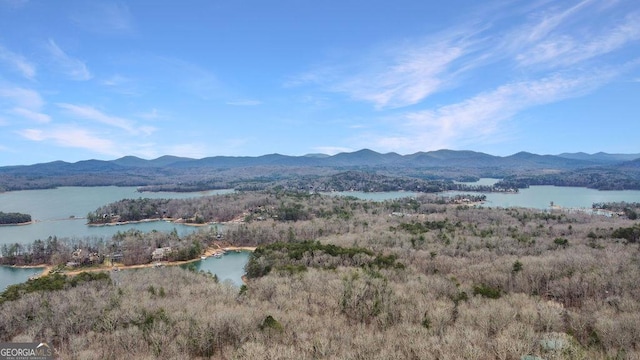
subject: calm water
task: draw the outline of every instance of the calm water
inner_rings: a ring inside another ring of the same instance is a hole
[[[453,182],[459,184],[474,185],[479,185],[486,186],[493,185],[502,179],[488,178],[481,178],[478,181],[474,182],[461,182],[455,181]]]
[[[168,231],[175,229],[183,236],[200,228],[164,222],[153,222],[115,226],[93,227],[86,226],[86,219],[76,219],[103,205],[126,198],[186,198],[227,193],[233,190],[225,190],[194,193],[138,193],[135,187],[63,187],[57,189],[20,191],[16,192],[0,193],[0,212],[18,212],[30,214],[36,223],[23,226],[0,226],[0,245],[15,242],[27,244],[37,239],[45,239],[49,236],[68,237],[108,237],[119,231],[125,231],[129,229]],[[487,193],[487,201],[484,206],[493,207],[526,207],[542,209],[548,209],[551,202],[562,207],[575,207],[590,208],[594,202],[640,202],[640,191],[602,191],[574,187],[532,186],[527,189],[522,189],[518,194]],[[248,255],[244,253],[231,253],[221,258],[210,258],[195,263],[199,269],[218,274],[220,280],[228,279],[240,285]],[[0,289],[4,289],[7,285],[25,281],[31,276],[41,271],[37,269],[19,269],[0,267]],[[361,199],[377,201],[418,196],[416,192],[392,192],[378,193],[356,192],[333,192],[327,194],[339,196],[353,196]],[[478,182],[468,184],[487,185],[495,183],[496,179],[482,179]],[[446,192],[448,196],[459,192]]]
[[[154,193],[140,193],[136,191],[136,187],[63,187],[55,189],[18,191],[14,192],[0,193],[0,212],[17,212],[30,214],[35,223],[21,226],[0,226],[0,245],[12,243],[29,244],[38,239],[45,239],[52,235],[61,238],[84,238],[88,237],[103,238],[109,237],[120,231],[135,229],[146,232],[154,230],[168,232],[176,229],[180,235],[185,235],[203,228],[198,227],[169,223],[162,221],[112,226],[91,227],[86,225],[86,219],[82,218],[102,205],[128,198],[189,198],[234,192],[231,190],[220,190],[192,193],[175,193],[170,192]],[[0,292],[8,285],[26,281],[30,276],[39,273],[42,269],[23,269],[0,266]]]
[[[559,206],[567,208],[591,208],[593,203],[604,202],[640,202],[640,191],[636,190],[612,191],[601,191],[593,189],[578,187],[538,186],[531,186],[526,189],[520,189],[519,193],[514,194],[502,193],[484,193],[487,197],[484,207],[523,207],[541,209],[549,209],[551,202]],[[447,195],[464,194],[468,192],[446,192]],[[481,183],[468,183],[472,185]]]
[[[502,193],[482,193],[487,196],[486,207],[521,207],[541,209],[549,209],[550,203],[567,208],[591,208],[593,203],[602,202],[640,202],[640,191],[635,190],[613,191],[602,191],[579,187],[535,186],[525,189],[520,189],[519,193],[514,194]],[[367,192],[349,191],[347,192],[332,192],[323,194],[338,196],[351,196],[365,200],[381,201],[407,197],[415,197],[420,193],[410,192]],[[465,182],[461,184],[476,185],[493,185],[500,179],[483,178],[476,182]],[[469,194],[469,192],[448,191],[441,194],[448,195]]]
[[[250,252],[246,251],[236,252],[231,251],[219,258],[212,257],[192,263],[195,264],[197,271],[208,271],[214,274],[216,274],[220,282],[226,281],[230,281],[238,286],[242,286],[242,277],[245,273],[244,268],[250,256]]]
[[[35,222],[29,225],[17,226],[0,226],[0,244],[16,243],[27,244],[39,239],[45,239],[50,236],[75,238],[94,237],[109,237],[119,231],[125,231],[129,229],[136,229],[147,232],[152,230],[165,231],[171,231],[175,228],[181,236],[199,229],[192,226],[162,222],[156,222],[94,227],[87,226],[84,217],[90,212],[103,205],[127,198],[188,198],[228,193],[234,190],[221,190],[191,193],[164,192],[160,193],[138,193],[135,187],[109,187],[63,187],[56,189],[19,191],[15,192],[0,193],[0,211],[7,212],[17,212],[30,214]]]
[[[14,268],[10,267],[0,266],[0,292],[5,290],[7,286],[14,284],[20,283],[26,281],[30,277],[34,275],[38,274],[44,269],[40,268]]]

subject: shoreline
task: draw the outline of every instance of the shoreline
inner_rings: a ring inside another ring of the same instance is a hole
[[[158,261],[145,264],[123,265],[119,264],[115,265],[106,265],[102,264],[95,267],[83,268],[68,270],[64,270],[60,272],[62,274],[72,276],[85,272],[115,271],[132,269],[149,268],[160,266],[177,266],[187,264],[198,261],[203,261],[202,257],[211,257],[225,252],[226,251],[255,251],[256,247],[244,246],[228,246],[223,248],[217,245],[207,248],[205,251],[200,257],[188,260],[174,261]],[[43,268],[43,271],[39,274],[33,276],[32,278],[37,278],[49,275],[55,267],[53,265],[45,264],[40,264],[38,265],[2,265],[7,267],[28,269],[31,268]]]
[[[36,222],[33,219],[32,221],[20,223],[1,224],[0,223],[0,227],[5,226],[21,226],[30,225]]]
[[[133,221],[123,221],[103,223],[88,223],[85,225],[92,227],[115,226],[133,224],[155,222],[161,222],[161,221],[184,225],[189,226],[201,227],[222,224],[225,222],[218,222],[196,223],[192,223],[186,222],[181,218],[177,219],[169,218],[151,218],[149,219],[145,219]]]

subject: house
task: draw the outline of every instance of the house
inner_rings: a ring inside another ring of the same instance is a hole
[[[152,254],[152,259],[153,261],[164,260],[168,254],[172,251],[171,247],[161,247],[163,248],[158,248],[153,251]]]

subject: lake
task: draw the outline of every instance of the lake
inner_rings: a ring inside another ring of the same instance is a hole
[[[495,184],[502,179],[490,178],[481,178],[477,181],[473,182],[464,182],[454,181],[454,183],[458,184],[475,185],[486,186],[490,186]]]
[[[518,193],[483,193],[487,198],[483,206],[488,207],[520,207],[540,209],[549,209],[552,201],[554,205],[566,208],[591,208],[593,203],[606,202],[640,202],[640,190],[603,191],[579,187],[561,187],[548,185],[540,186],[531,186],[525,189],[520,189]],[[442,194],[448,195],[469,194],[469,192],[450,191]],[[478,185],[481,183],[465,183],[472,185]],[[489,180],[484,180],[485,184],[490,184]]]
[[[113,236],[117,232],[132,229],[148,232],[153,230],[171,232],[174,228],[182,236],[204,228],[161,221],[129,224],[113,226],[87,226],[85,216],[99,207],[125,198],[189,198],[231,193],[231,189],[190,193],[170,192],[161,192],[157,193],[147,192],[142,193],[138,192],[136,187],[124,187],[106,186],[104,187],[62,187],[54,189],[20,191],[0,193],[0,212],[17,212],[30,214],[35,222],[29,225],[11,226],[0,226],[0,245],[12,243],[29,244],[38,239],[44,240],[50,236],[61,238],[104,238]],[[40,273],[43,269],[28,269],[5,267],[0,266],[0,292],[8,285],[23,282],[33,275]]]
[[[579,187],[537,186],[531,186],[526,189],[522,189],[517,193],[482,193],[488,198],[482,206],[489,207],[520,207],[540,209],[549,209],[552,201],[555,205],[567,208],[591,208],[593,203],[604,202],[640,202],[640,190],[604,191]],[[351,196],[365,200],[379,201],[390,200],[406,197],[415,197],[422,193],[400,191],[392,192],[371,192],[347,191],[345,192],[328,192],[322,194],[336,196]],[[500,179],[482,178],[476,182],[456,182],[461,184],[474,185],[493,185]],[[474,194],[474,192],[447,191],[439,194],[446,196],[451,196],[465,194]]]
[[[0,292],[5,290],[7,286],[14,284],[20,283],[26,281],[30,277],[38,274],[42,272],[43,268],[16,268],[5,266],[0,266]]]
[[[179,199],[230,193],[234,190],[219,190],[191,193],[168,192],[154,193],[147,192],[143,193],[137,192],[137,187],[120,187],[108,186],[106,187],[61,187],[56,189],[36,190],[30,190],[0,193],[0,212],[17,212],[30,214],[35,222],[29,225],[13,226],[0,226],[0,245],[12,243],[28,244],[38,239],[44,240],[50,236],[61,238],[109,237],[120,231],[135,229],[146,232],[154,230],[170,232],[175,228],[181,236],[196,231],[197,227],[181,224],[168,223],[163,221],[128,224],[113,226],[87,226],[85,216],[99,207],[122,199],[151,198],[166,198]]]
[[[238,287],[242,285],[242,277],[245,273],[244,268],[248,260],[251,253],[248,251],[241,251],[239,252],[231,251],[220,257],[211,257],[191,263],[195,265],[197,271],[211,272],[212,274],[216,274],[220,282],[226,281],[230,281]],[[180,266],[186,268],[189,264]]]
[[[138,193],[135,187],[63,187],[56,189],[23,191],[0,193],[0,211],[26,213],[31,215],[35,223],[21,226],[0,226],[0,244],[16,243],[28,244],[37,239],[45,239],[49,236],[76,238],[95,237],[109,237],[119,231],[137,229],[146,232],[154,230],[165,231],[177,230],[180,235],[185,235],[202,228],[179,224],[168,223],[163,221],[112,226],[88,227],[83,217],[100,206],[126,198],[188,198],[228,193],[234,190],[222,190],[191,193]],[[487,200],[484,206],[491,207],[525,207],[541,209],[548,209],[551,202],[558,206],[576,208],[590,208],[594,202],[640,202],[640,191],[631,190],[619,191],[600,191],[586,188],[546,186],[532,186],[527,189],[521,189],[518,194],[495,193],[485,193]],[[211,258],[196,262],[198,270],[213,271],[222,280],[228,278],[238,284],[243,273],[246,260],[239,259],[234,252],[221,258]],[[350,191],[325,193],[334,196],[351,196],[366,200],[379,201],[418,196],[416,192],[394,192],[374,193]],[[18,269],[0,266],[0,290],[10,284],[26,281],[29,277],[40,272],[40,269]],[[480,182],[466,183],[472,185],[491,185],[497,179],[480,179]],[[442,194],[448,196],[462,193],[460,192],[447,192]],[[227,271],[231,272],[229,276],[219,274]]]

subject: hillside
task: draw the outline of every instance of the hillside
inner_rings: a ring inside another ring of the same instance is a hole
[[[225,224],[223,241],[234,246],[257,246],[246,267],[247,283],[242,287],[217,282],[214,276],[171,266],[75,275],[57,273],[8,288],[0,297],[0,342],[46,341],[65,359],[394,359],[633,359],[640,357],[640,297],[638,260],[640,225],[630,219],[563,212],[540,212],[535,210],[478,208],[435,203],[435,195],[379,202],[343,197],[288,193],[245,193],[209,198],[200,208],[245,215],[245,222]],[[218,241],[216,234],[205,230],[180,238],[177,234],[125,232],[112,239],[122,245],[125,259],[136,257],[151,263],[151,250],[165,246],[197,245]],[[112,250],[112,246],[96,239],[70,240],[67,245],[86,249],[88,253]],[[70,254],[61,239],[56,245],[56,259],[65,264],[64,254]],[[15,256],[27,257],[28,250],[46,256],[47,248],[33,246]],[[194,199],[179,202],[186,207],[196,204]],[[125,211],[130,205],[115,203]]]
[[[608,188],[640,189],[640,176],[636,171],[626,172],[628,168],[635,168],[632,159],[638,154],[581,154],[541,155],[525,152],[502,157],[471,151],[442,150],[403,155],[392,153],[384,154],[365,149],[350,153],[341,153],[331,156],[320,154],[297,156],[271,154],[254,157],[248,156],[219,156],[196,159],[172,156],[165,156],[151,160],[128,156],[109,161],[97,160],[88,160],[71,163],[62,161],[22,166],[0,167],[0,191],[46,188],[61,186],[162,186],[178,190],[182,187],[192,190],[230,188],[249,183],[262,188],[269,182],[295,178],[304,175],[325,176],[351,170],[357,170],[391,176],[409,177],[433,180],[452,180],[485,177],[538,177],[534,180],[516,182],[524,186],[535,184],[563,184],[600,188],[598,184],[581,177],[587,168],[590,175],[594,173],[611,176],[611,181],[624,180],[624,184],[615,183]],[[559,181],[557,177],[566,175],[573,180]],[[547,177],[553,173],[555,177]]]

